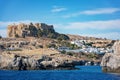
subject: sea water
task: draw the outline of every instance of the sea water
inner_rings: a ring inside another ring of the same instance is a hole
[[[76,66],[76,67],[81,69],[77,70],[33,70],[23,71],[7,70],[0,70],[0,80],[120,80],[120,75],[118,74],[104,73],[101,71],[101,67],[99,66]]]

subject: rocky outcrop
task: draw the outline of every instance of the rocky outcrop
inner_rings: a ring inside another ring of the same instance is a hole
[[[54,32],[53,26],[51,25],[47,25],[43,23],[39,23],[33,24],[32,23],[28,24],[21,23],[17,25],[16,24],[10,25],[8,25],[8,37],[19,37],[32,36],[34,37],[38,35],[37,34],[38,30],[43,30],[41,31],[46,30],[53,30]]]
[[[7,69],[20,70],[34,69],[38,69],[40,65],[38,62],[38,60],[35,60],[34,57],[30,57],[22,56],[15,55],[11,53],[2,53],[4,54],[0,55],[0,69]]]
[[[74,69],[73,61],[71,60],[72,61],[64,60],[59,60],[56,58],[52,58],[48,56],[42,56],[38,58],[35,57],[39,57],[34,55],[32,56],[23,56],[17,55],[10,53],[2,53],[0,56],[0,69],[15,70],[36,70],[40,69],[38,70],[54,69]]]
[[[22,38],[29,37],[42,37],[51,38],[58,39],[56,38],[61,38],[66,40],[70,38],[66,35],[62,34],[60,34],[56,32],[55,31],[53,27],[53,25],[48,25],[44,23],[39,23],[31,24],[33,23],[27,24],[21,23],[19,24],[15,25],[17,24],[9,25],[8,24],[7,33],[8,37],[14,37],[12,38],[19,37],[24,37]]]
[[[3,47],[5,46],[0,44],[0,50],[6,49]]]
[[[114,49],[113,53],[107,53],[103,56],[101,64],[102,68],[104,72],[116,72],[120,73],[120,41],[119,41],[115,42],[115,44],[113,46],[113,51]]]

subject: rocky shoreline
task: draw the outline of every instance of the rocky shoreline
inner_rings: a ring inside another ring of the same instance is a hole
[[[72,58],[73,57],[66,55],[64,55],[56,54],[60,56],[59,57],[47,56],[49,55],[40,56],[39,58],[35,58],[39,56],[34,55],[26,56],[17,55],[12,53],[2,53],[0,56],[0,69],[5,70],[64,70],[62,69],[67,70],[69,70],[78,69],[74,67],[78,65],[95,65],[96,63],[92,61],[91,62],[89,61],[81,60],[73,59],[75,60],[71,59],[72,60],[64,59],[63,56],[64,56]],[[99,63],[98,64],[99,66]]]
[[[113,46],[113,48],[114,52],[112,53],[107,53],[103,56],[101,64],[102,68],[103,71],[106,72],[119,73],[120,73],[120,41],[116,42]]]
[[[74,66],[73,64],[72,66],[72,61],[59,61],[61,60],[57,61],[59,60],[55,61],[57,60],[51,58],[47,56],[43,56],[38,59],[34,58],[37,56],[20,56],[12,54],[11,54],[5,53],[7,54],[0,55],[1,62],[0,63],[0,69],[16,70],[36,70],[40,69],[44,70],[45,69],[60,68],[64,68],[68,67],[69,68],[73,68]]]

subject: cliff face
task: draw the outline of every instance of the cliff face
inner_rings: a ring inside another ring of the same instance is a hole
[[[14,37],[12,38],[19,37],[39,37],[54,38],[55,39],[60,38],[64,39],[68,39],[70,38],[66,35],[62,34],[60,34],[56,32],[55,31],[53,27],[53,25],[48,25],[44,23],[39,23],[31,24],[33,23],[28,24],[20,23],[22,24],[14,25],[16,24],[12,25],[8,25],[8,29],[7,27],[8,32],[7,30],[8,37]]]
[[[47,30],[45,31],[49,30],[53,30],[54,32],[54,30],[52,25],[48,25],[43,23],[39,23],[33,24],[32,23],[28,24],[20,23],[22,24],[14,25],[16,24],[12,25],[8,25],[8,37],[20,37],[29,36],[33,36],[33,37],[37,36],[38,29],[39,30],[44,31]]]
[[[116,72],[120,73],[120,41],[116,42],[113,46],[114,53],[113,51],[113,53],[108,53],[103,56],[101,64],[102,67],[104,72]]]

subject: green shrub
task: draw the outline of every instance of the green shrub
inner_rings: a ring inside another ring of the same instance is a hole
[[[20,36],[17,34],[15,34],[15,37],[18,38]]]
[[[67,55],[73,56],[73,53],[71,52],[67,52]]]
[[[62,53],[60,54],[66,54],[66,51],[64,50],[60,52]]]
[[[96,59],[97,58],[97,54],[93,53],[89,53],[87,56],[88,58],[92,58]]]
[[[91,41],[90,43],[86,43],[85,45],[90,46],[92,46],[93,43]]]
[[[69,40],[69,37],[68,36],[64,34],[60,34],[56,32],[52,29],[46,30],[40,30],[40,28],[37,32],[37,36],[39,37],[43,37],[44,36],[48,38],[56,39],[61,40],[59,39],[64,40]]]
[[[38,37],[42,37],[43,33],[41,30],[38,30],[38,34],[37,32]]]
[[[48,48],[54,48],[58,47],[54,44],[49,44],[45,46]]]

